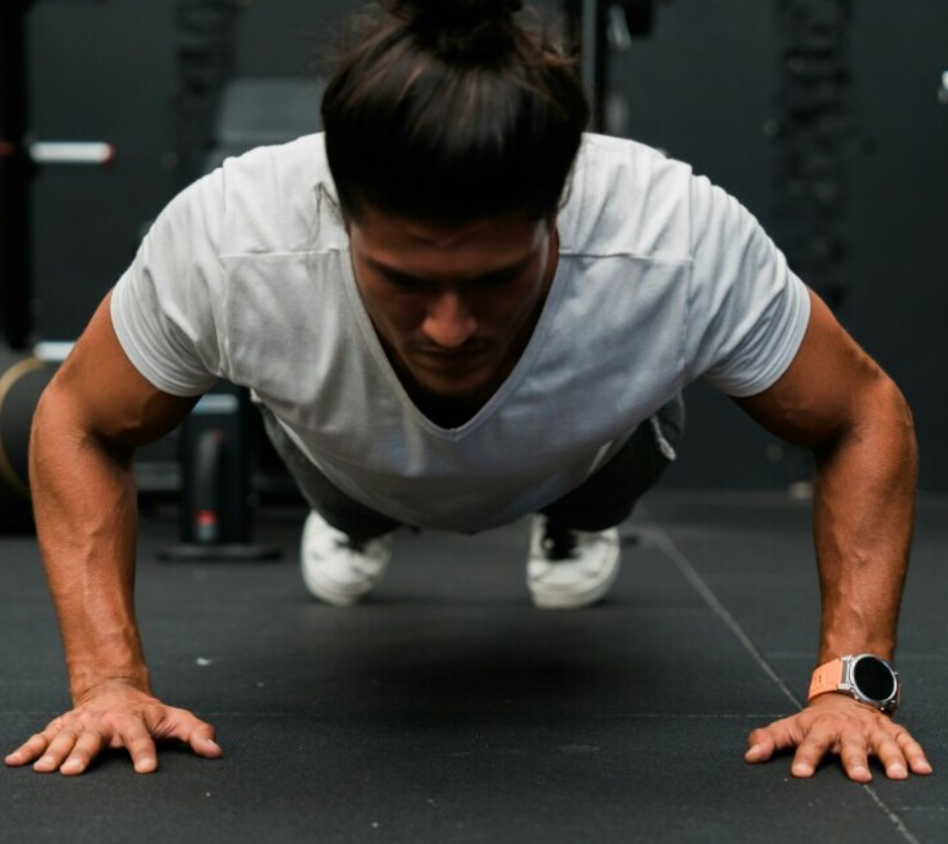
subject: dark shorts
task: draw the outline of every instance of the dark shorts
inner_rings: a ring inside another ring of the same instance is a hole
[[[679,394],[651,417],[643,422],[619,451],[580,486],[540,511],[566,528],[589,531],[599,531],[619,524],[630,515],[640,497],[656,483],[674,459],[683,433],[685,416],[683,398]],[[388,533],[400,526],[400,522],[369,508],[340,491],[299,449],[287,435],[271,411],[264,405],[259,405],[267,434],[308,502],[329,524],[356,540],[365,540]]]

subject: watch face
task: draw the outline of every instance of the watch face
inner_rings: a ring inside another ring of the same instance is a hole
[[[853,666],[853,679],[860,692],[869,699],[880,701],[885,701],[895,693],[895,679],[892,672],[882,660],[871,656],[866,656],[858,659]]]

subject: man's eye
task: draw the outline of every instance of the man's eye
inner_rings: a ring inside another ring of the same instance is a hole
[[[495,276],[488,276],[481,279],[478,284],[485,287],[499,287],[511,283],[516,276],[512,274],[500,274]]]
[[[416,290],[422,288],[424,283],[421,280],[408,277],[396,276],[387,276],[389,282],[394,286],[403,290]]]

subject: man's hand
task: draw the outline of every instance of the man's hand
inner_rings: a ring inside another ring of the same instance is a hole
[[[914,774],[927,775],[933,772],[921,747],[903,727],[893,722],[889,716],[846,695],[831,692],[818,696],[801,712],[751,732],[748,741],[750,748],[745,755],[745,760],[752,763],[768,761],[775,751],[796,747],[791,773],[798,777],[811,777],[826,753],[838,754],[850,779],[865,784],[872,780],[868,762],[870,752],[879,758],[890,779],[906,779],[909,768]]]
[[[109,681],[91,689],[77,701],[74,709],[51,722],[43,732],[35,735],[5,760],[8,766],[22,766],[38,759],[33,767],[36,772],[49,773],[58,770],[65,775],[82,774],[104,748],[128,748],[137,773],[151,773],[157,769],[157,756],[155,740],[176,739],[190,745],[196,754],[210,759],[222,756],[221,748],[214,742],[214,728],[186,710],[166,706],[149,694],[120,681]]]

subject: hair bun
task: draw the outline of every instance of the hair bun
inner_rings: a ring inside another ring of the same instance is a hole
[[[422,29],[449,32],[460,32],[473,26],[486,25],[511,24],[515,14],[523,9],[523,0],[387,0],[385,4],[393,14]]]

